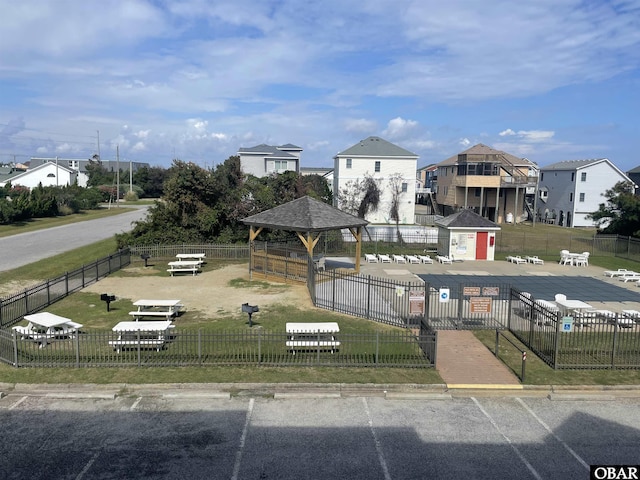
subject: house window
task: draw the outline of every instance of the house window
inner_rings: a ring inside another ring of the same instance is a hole
[[[571,181],[572,183],[575,179],[575,172],[572,172],[571,175]]]
[[[50,173],[46,176],[49,178],[54,178],[55,176],[55,174],[51,173]]]
[[[288,166],[286,160],[275,160],[274,163],[274,167],[276,172],[283,170],[286,170]]]
[[[475,188],[475,192],[474,193],[475,197],[480,197],[481,193],[481,188],[477,188],[479,187]]]
[[[587,177],[587,172],[582,172],[581,175],[581,181],[584,182],[586,181]]]
[[[346,167],[347,169],[351,169],[352,167],[352,160],[351,158],[347,158],[346,161]]]
[[[381,168],[381,163],[380,161],[376,161],[375,164],[375,172],[380,172]]]
[[[544,172],[540,172],[540,181],[543,181],[544,179]]]
[[[408,188],[408,184],[405,182],[403,182],[402,185],[402,192],[405,193],[407,192]]]
[[[573,200],[573,193],[570,193],[569,196],[569,202],[572,202]]]
[[[579,200],[580,202],[584,202],[585,200],[585,193],[580,193],[579,196]]]

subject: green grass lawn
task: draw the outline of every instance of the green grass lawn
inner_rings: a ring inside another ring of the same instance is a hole
[[[112,216],[121,214],[132,210],[133,209],[124,207],[112,208],[106,208],[104,207],[99,209],[83,211],[75,214],[54,217],[30,219],[26,221],[14,223],[9,225],[0,225],[0,237],[4,237],[21,233],[33,232],[38,230],[90,220]]]

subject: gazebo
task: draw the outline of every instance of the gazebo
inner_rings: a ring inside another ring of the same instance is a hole
[[[251,265],[252,273],[256,263],[254,259],[255,252],[253,247],[255,239],[264,228],[294,231],[305,247],[308,257],[304,263],[313,258],[313,252],[322,232],[348,228],[356,242],[356,257],[355,270],[359,273],[360,267],[362,228],[369,223],[365,220],[344,212],[334,207],[313,198],[306,196],[246,218],[241,221],[250,227]],[[283,263],[286,269],[288,259],[281,257],[278,261]],[[266,266],[267,259],[265,252],[264,257]],[[298,263],[303,264],[302,259]],[[263,268],[265,274],[267,269]]]

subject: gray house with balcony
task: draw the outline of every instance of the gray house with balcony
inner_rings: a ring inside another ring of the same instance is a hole
[[[241,148],[237,151],[240,158],[241,170],[246,174],[253,175],[257,177],[264,177],[272,174],[283,173],[287,171],[294,171],[300,174],[300,155],[303,149],[293,144],[287,144],[280,146],[274,146],[261,144],[253,147]]]
[[[533,217],[533,211],[530,200],[534,199],[538,176],[538,168],[536,164],[525,158],[518,157],[482,144],[478,144],[437,164],[437,172],[433,182],[435,186],[437,209],[446,216],[464,209],[470,209],[481,216],[496,223],[517,223]]]

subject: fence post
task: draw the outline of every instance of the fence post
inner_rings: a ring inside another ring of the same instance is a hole
[[[13,339],[14,362],[14,366],[19,369],[18,357],[17,338],[17,332],[13,331],[12,339]]]
[[[79,332],[80,334],[79,330],[75,335],[74,340],[74,345],[76,357],[76,368],[80,368],[80,361],[79,342]]]
[[[377,367],[379,360],[379,331],[376,331],[376,340],[375,357],[374,362]]]
[[[367,275],[367,297],[366,314],[365,318],[370,320],[370,306],[371,286],[371,275]]]
[[[336,284],[336,272],[334,268],[332,271],[332,311],[335,311],[335,293],[336,287],[335,282]]]
[[[142,366],[141,365],[141,334],[140,330],[137,330],[137,359],[138,367]]]
[[[84,289],[86,285],[85,282],[85,265],[83,265],[82,268],[82,286]]]
[[[51,305],[50,284],[50,280],[48,278],[46,282],[47,300],[47,306],[50,305]]]
[[[556,315],[556,324],[554,344],[554,350],[553,367],[556,371],[558,368],[559,345],[560,341],[560,331],[561,315],[562,315],[559,311]]]
[[[618,323],[618,319],[617,316],[614,320],[614,331],[612,347],[611,356],[611,360],[610,362],[612,369],[615,365],[615,354],[618,342],[618,336],[619,330]]]
[[[199,364],[202,364],[202,329],[200,328],[198,329],[197,340],[197,346],[198,360]]]
[[[527,355],[526,351],[523,351],[522,356],[522,361],[521,376],[521,380],[523,384],[525,382],[525,378],[526,360]]]
[[[262,329],[259,329],[258,332],[258,364],[259,366],[262,362],[261,361],[261,344],[262,334],[261,336]]]
[[[321,364],[320,363],[320,330],[318,330],[317,333],[317,365]]]
[[[498,357],[499,357],[499,331],[500,330],[496,329],[495,342],[495,356]]]
[[[69,272],[65,272],[65,296],[68,296],[69,294]]]

